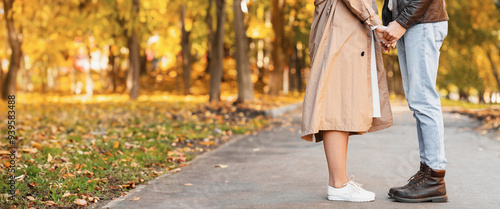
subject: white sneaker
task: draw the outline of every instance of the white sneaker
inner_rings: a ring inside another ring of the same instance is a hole
[[[353,202],[367,202],[374,201],[375,199],[375,193],[366,190],[360,187],[363,185],[357,183],[353,181],[354,177],[351,177],[348,182],[343,185],[345,187],[339,188],[335,188],[328,185],[328,191],[327,189],[328,196],[328,200],[346,201]]]

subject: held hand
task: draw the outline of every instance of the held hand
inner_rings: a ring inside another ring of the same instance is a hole
[[[384,33],[384,37],[388,42],[389,43],[394,43],[404,35],[406,31],[406,28],[402,27],[398,22],[394,21],[393,21],[389,23],[385,32]]]
[[[391,43],[392,42],[390,42],[384,38],[384,34],[387,29],[387,27],[380,25],[382,26],[378,26],[375,30],[375,33],[381,40],[382,51],[385,52],[389,52],[392,45],[393,49],[396,43],[395,41]]]
[[[381,40],[384,45],[388,43],[389,42],[384,36],[384,34],[387,29],[388,28],[382,25],[378,26],[375,30],[375,33]]]
[[[390,52],[391,48],[392,47],[388,47],[382,43],[381,45],[383,53],[384,52]]]

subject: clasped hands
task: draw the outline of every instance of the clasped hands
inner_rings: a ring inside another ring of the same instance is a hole
[[[402,37],[406,31],[406,28],[402,27],[398,22],[394,21],[391,21],[387,27],[382,25],[378,26],[375,30],[375,34],[381,39],[382,50],[385,52],[389,52],[391,47],[394,48],[396,45],[396,41]]]

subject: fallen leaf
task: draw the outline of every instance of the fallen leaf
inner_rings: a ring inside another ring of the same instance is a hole
[[[38,152],[39,151],[35,148],[25,148],[21,149],[22,152],[27,153],[34,154]]]
[[[132,199],[128,201],[136,201],[141,199],[141,197],[135,197]]]
[[[96,182],[108,182],[108,179],[106,178],[98,178],[94,179],[91,179],[87,181],[87,183]]]
[[[86,170],[82,173],[85,175],[89,178],[92,178],[94,175],[94,173],[87,170]]]
[[[0,150],[0,155],[10,155],[11,152],[7,150]]]
[[[201,145],[204,145],[209,146],[210,145],[214,145],[214,141],[210,141],[206,142],[203,141],[198,143]]]
[[[42,145],[36,142],[33,142],[32,145],[34,147],[38,149],[38,150],[42,150]]]
[[[40,184],[33,182],[29,183],[28,186],[32,188],[37,186]]]
[[[63,197],[74,196],[68,192],[65,192],[63,196],[61,197]]]
[[[229,165],[219,164],[217,165],[214,166],[214,167],[227,168],[228,166]]]
[[[254,153],[255,152],[260,151],[260,148],[253,148]]]
[[[115,149],[119,147],[120,143],[121,142],[115,141],[113,144],[113,148],[115,148]]]
[[[188,186],[192,186],[194,184],[190,183],[186,183],[183,185]]]
[[[62,175],[62,177],[67,178],[71,178],[75,177],[75,175],[70,173],[65,173],[67,174]]]
[[[26,174],[23,174],[17,177],[15,177],[16,180],[20,179],[24,179],[25,175]]]
[[[191,165],[189,163],[185,163],[185,164],[178,165],[178,167],[183,167]]]
[[[73,203],[80,206],[87,206],[87,201],[83,199],[78,199],[78,198],[74,200]]]
[[[48,158],[47,162],[50,163],[51,162],[53,158],[49,152],[48,154]]]
[[[33,201],[37,199],[31,196],[27,196],[26,198],[29,200]]]
[[[137,148],[141,147],[139,145],[131,144],[127,142],[126,141],[124,145],[126,149]]]
[[[44,203],[49,206],[53,206],[57,204],[53,201],[45,201]]]

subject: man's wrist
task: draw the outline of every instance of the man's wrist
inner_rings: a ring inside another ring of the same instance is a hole
[[[410,27],[413,22],[411,19],[412,18],[407,18],[403,15],[401,15],[395,20],[394,21],[396,22],[401,26],[406,29],[408,29]]]

